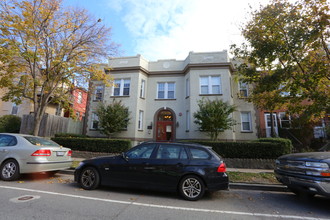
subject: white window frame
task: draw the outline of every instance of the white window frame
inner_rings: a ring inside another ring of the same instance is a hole
[[[190,81],[188,77],[186,80],[186,97],[189,97],[190,95]]]
[[[143,78],[141,81],[140,96],[140,98],[145,98],[145,81]]]
[[[244,132],[252,132],[252,121],[251,112],[245,111],[246,112],[241,112],[241,131]],[[249,128],[248,130],[244,129],[243,123],[249,123]],[[243,118],[243,114],[247,114],[248,116],[248,121],[244,121]]]
[[[94,130],[100,129],[99,128],[99,119],[96,113],[94,112],[92,112],[91,119],[91,126],[90,124],[91,127],[90,128]],[[94,126],[94,122],[97,122],[97,126],[95,128]]]
[[[115,79],[113,83],[112,94],[112,96],[128,96],[130,95],[130,85],[131,83],[130,78],[126,78],[122,79]],[[115,89],[118,89],[119,87],[119,94],[117,94],[115,95]],[[128,94],[123,94],[125,93],[125,89],[126,89],[128,88]],[[125,84],[126,86],[128,83],[129,87],[126,87],[125,88]],[[118,88],[117,86],[116,88],[116,84],[119,84]],[[126,82],[128,81],[129,83]]]
[[[77,97],[77,103],[82,104],[82,102],[83,96],[81,91],[79,91]]]
[[[176,83],[174,82],[158,82],[157,85],[157,99],[176,99]],[[162,98],[159,97],[159,91],[160,93],[159,86],[160,84],[164,84],[164,97]],[[169,98],[169,92],[171,92],[172,90],[169,90],[169,84],[173,84],[174,86],[173,85],[173,97]]]
[[[244,98],[248,97],[249,95],[248,83],[244,82],[241,80],[239,82],[239,97]]]
[[[94,97],[93,101],[102,101],[103,99],[104,90],[104,86],[102,85],[96,85],[95,88],[94,93]]]
[[[138,125],[138,130],[142,131],[143,129],[143,125],[144,111],[140,110],[139,110]]]
[[[190,112],[188,109],[186,112],[186,131],[189,131],[190,129]]]
[[[199,87],[200,91],[200,95],[221,95],[222,93],[221,76],[222,75],[211,75],[207,76],[200,76],[200,85]],[[213,78],[215,77],[219,78],[219,84],[212,84],[212,78]],[[213,86],[219,86],[219,93],[213,93],[213,89],[212,91]],[[206,87],[205,86],[207,87],[207,93],[202,93],[202,87]],[[202,84],[202,78],[206,78],[207,79],[207,83],[206,84]]]
[[[12,109],[11,114],[13,115],[17,115],[18,113],[18,104],[17,106],[14,102],[12,105]]]

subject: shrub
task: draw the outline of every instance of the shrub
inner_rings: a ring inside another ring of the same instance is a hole
[[[71,138],[69,137],[74,138],[86,138],[89,136],[80,134],[68,133],[58,133],[54,135],[56,136],[54,137],[67,137]]]
[[[201,145],[211,146],[213,150],[223,157],[226,158],[247,158],[270,159],[275,159],[280,156],[292,152],[292,146],[290,141],[282,140],[266,140],[264,141],[260,140],[248,142],[222,142],[200,141],[193,141],[196,143],[203,144]]]
[[[120,153],[126,151],[131,148],[131,144],[130,140],[119,140],[115,139],[97,138],[82,138],[76,137],[78,138],[58,137],[54,137],[56,138],[52,138],[52,140],[61,145],[65,147],[71,148],[72,150],[85,151],[97,152],[116,153]]]
[[[0,117],[0,132],[17,133],[19,133],[20,129],[21,122],[21,118],[15,115],[5,115]]]

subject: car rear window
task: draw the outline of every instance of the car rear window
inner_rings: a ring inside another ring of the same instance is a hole
[[[211,156],[210,155],[206,150],[198,148],[190,148],[191,156],[192,154],[192,159],[207,159]]]
[[[25,136],[24,138],[32,144],[34,145],[41,146],[54,146],[58,147],[61,146],[56,143],[50,140],[47,140],[39,137]]]

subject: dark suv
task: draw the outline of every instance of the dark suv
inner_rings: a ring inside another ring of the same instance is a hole
[[[226,167],[222,158],[218,155],[209,147],[196,144],[147,142],[136,146],[127,152],[117,156],[101,157],[83,161],[76,169],[75,174],[75,181],[79,183],[82,188],[89,190],[94,189],[100,185],[105,185],[123,187],[128,187],[148,189],[153,189],[165,191],[178,191],[183,198],[187,200],[199,200],[204,194],[205,190],[213,191],[225,189],[228,189],[228,177],[226,173]]]
[[[278,158],[276,161],[275,175],[278,180],[285,185],[287,185],[290,190],[299,195],[306,196],[313,196],[316,194],[322,195],[330,197],[330,152],[310,152],[308,153],[301,153],[285,155]]]

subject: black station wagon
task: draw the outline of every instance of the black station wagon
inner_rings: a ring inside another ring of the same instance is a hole
[[[201,198],[204,194],[206,190],[213,191],[228,189],[228,177],[226,173],[226,166],[222,158],[218,155],[209,147],[196,144],[176,143],[167,143],[147,142],[136,146],[128,151],[118,156],[100,157],[82,161],[75,171],[75,181],[78,182],[83,189],[90,190],[94,189],[101,185],[138,188],[166,191],[177,191],[184,199],[193,201]]]

